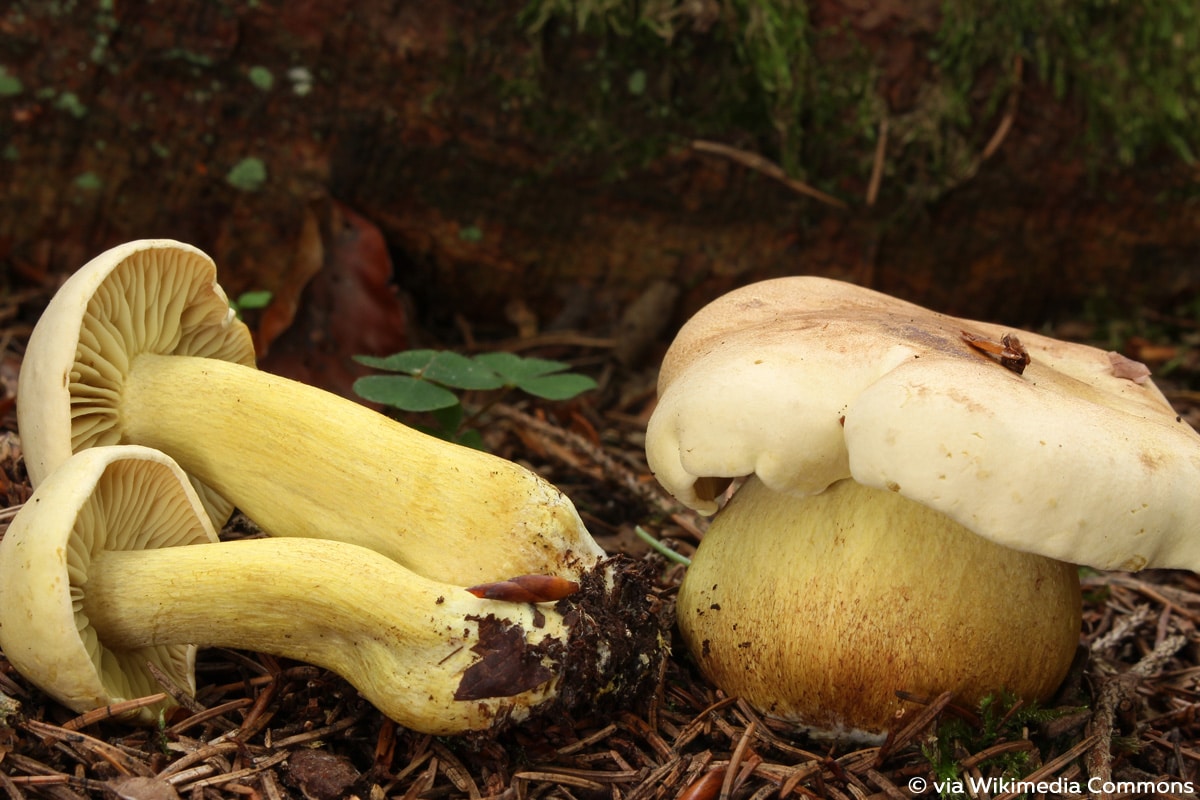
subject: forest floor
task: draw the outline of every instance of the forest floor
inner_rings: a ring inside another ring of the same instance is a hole
[[[401,728],[376,711],[339,677],[322,669],[252,652],[208,650],[199,655],[196,700],[156,729],[136,728],[102,715],[75,716],[30,685],[0,655],[0,797],[113,797],[143,800],[176,798],[549,798],[902,798],[925,795],[996,798],[1036,795],[1013,783],[934,788],[935,781],[993,778],[1047,783],[1045,797],[1067,796],[1093,778],[1109,784],[1111,797],[1148,796],[1143,782],[1154,783],[1160,797],[1185,797],[1200,777],[1200,577],[1184,572],[1086,573],[1079,658],[1056,699],[1039,710],[998,702],[986,709],[961,707],[952,697],[914,698],[913,708],[882,746],[830,745],[759,714],[739,699],[725,697],[701,678],[677,643],[649,703],[608,716],[580,717],[511,729],[493,738],[429,736]],[[675,504],[651,479],[642,450],[646,418],[654,402],[653,374],[617,371],[593,339],[574,345],[560,337],[541,349],[528,342],[522,352],[563,359],[599,379],[602,388],[563,405],[529,401],[490,409],[485,439],[488,449],[531,466],[571,496],[601,545],[659,565],[656,591],[669,603],[685,569],[652,551],[633,532],[639,524],[685,556],[695,549],[705,521]],[[14,411],[17,376],[28,331],[15,305],[39,300],[18,296],[0,314],[0,532],[29,494]],[[1194,324],[1183,320],[1154,341],[1129,337],[1127,354],[1167,370],[1159,385],[1193,426],[1200,425]],[[1091,322],[1062,330],[1064,338],[1103,339]]]

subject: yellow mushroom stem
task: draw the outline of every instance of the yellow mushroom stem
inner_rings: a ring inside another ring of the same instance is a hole
[[[605,555],[587,532],[569,498],[528,469],[494,455],[444,442],[331,393],[245,366],[208,358],[144,353],[134,357],[120,391],[121,443],[146,445],[164,451],[190,473],[219,492],[272,535],[335,539],[372,549],[433,580],[467,586],[531,573],[554,574],[576,579]]]
[[[1076,566],[997,546],[939,513],[896,494],[842,480],[816,496],[800,497],[775,493],[752,476],[713,521],[680,587],[677,610],[682,635],[705,675],[728,694],[741,696],[765,713],[843,738],[874,739],[884,734],[905,705],[897,691],[928,697],[949,690],[968,705],[1002,689],[1029,700],[1047,700],[1065,678],[1077,647],[1081,621],[1081,598]]]
[[[551,604],[479,598],[466,588],[429,580],[366,547],[303,537],[220,542],[180,466],[155,449],[131,446],[86,449],[68,459],[35,490],[0,540],[0,646],[15,669],[59,701],[79,712],[154,692],[151,664],[185,691],[193,691],[196,646],[233,646],[307,661],[338,672],[384,713],[404,725],[436,735],[499,728],[551,707],[593,713],[601,706],[633,702],[652,686],[663,656],[664,610],[651,594],[649,570],[623,557],[608,558],[584,575],[576,592]],[[151,722],[157,708],[138,711],[141,720]]]
[[[387,716],[407,727],[433,734],[459,733],[526,718],[534,708],[557,697],[570,631],[562,613],[552,607],[482,600],[462,589],[425,579],[370,550],[342,543],[303,539],[262,539],[171,547],[147,551],[103,551],[92,556],[83,590],[82,611],[109,652],[171,644],[243,648],[288,657],[325,667],[344,677]]]

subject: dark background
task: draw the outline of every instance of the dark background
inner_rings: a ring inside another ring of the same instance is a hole
[[[704,302],[735,285],[780,274],[815,273],[853,280],[951,313],[1037,328],[1069,322],[1124,349],[1129,331],[1109,332],[1109,320],[1134,316],[1194,326],[1200,315],[1200,173],[1190,157],[1200,150],[1200,28],[1192,4],[1075,3],[1053,12],[1031,3],[716,2],[428,2],[229,0],[202,2],[6,2],[0,21],[0,287],[20,299],[27,319],[58,280],[106,247],[135,238],[170,237],[190,241],[214,255],[231,298],[251,289],[273,292],[272,305],[249,316],[267,367],[336,388],[345,386],[348,355],[394,351],[412,344],[506,339],[557,330],[662,339]],[[635,343],[632,358],[653,359],[658,350]]]

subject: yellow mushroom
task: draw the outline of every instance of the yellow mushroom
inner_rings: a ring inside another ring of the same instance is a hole
[[[160,691],[147,661],[184,689],[194,691],[194,656],[197,645],[245,648],[309,662],[336,671],[391,719],[416,730],[439,735],[493,729],[553,707],[585,707],[630,699],[652,684],[662,657],[660,620],[639,589],[639,574],[606,562],[590,574],[582,590],[565,601],[537,604],[480,599],[462,587],[430,580],[369,549],[348,543],[304,538],[271,538],[220,542],[183,471],[161,452],[138,446],[101,446],[76,453],[39,485],[0,540],[0,648],[18,672],[77,713]],[[143,722],[152,722],[160,707],[139,711]]]
[[[165,451],[191,476],[218,529],[235,505],[270,534],[335,539],[368,547],[431,579],[464,584],[497,581],[525,574],[557,575],[577,579],[604,556],[567,497],[534,473],[508,460],[428,436],[353,402],[324,391],[257,370],[249,332],[230,309],[210,258],[194,247],[168,240],[141,240],[102,253],[70,277],[52,299],[31,336],[18,383],[18,421],[30,476],[36,487],[76,451],[99,445],[139,444]]]

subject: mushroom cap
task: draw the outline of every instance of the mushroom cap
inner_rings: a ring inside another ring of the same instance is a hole
[[[1012,329],[943,315],[862,287],[806,275],[765,281],[730,292],[702,309],[684,325],[664,358],[659,380],[659,402],[648,424],[646,447],[649,466],[665,488],[690,507],[711,514],[718,506],[707,487],[712,479],[754,475],[775,491],[809,496],[848,476],[864,485],[888,489],[941,512],[981,536],[1011,548],[1101,569],[1200,568],[1200,438],[1149,380],[1127,378],[1105,351],[1022,331],[1018,336],[1032,360],[1020,375],[965,341],[964,333],[999,343]]]
[[[177,685],[194,693],[194,645],[161,645],[118,651],[107,648],[82,609],[90,565],[97,554],[106,550],[140,550],[218,541],[216,533],[182,470],[164,453],[140,446],[109,446],[80,451],[43,481],[17,514],[0,543],[0,649],[22,675],[68,707],[78,712],[162,691],[146,665],[149,661]],[[158,710],[152,707],[137,712],[150,722]]]
[[[18,381],[18,424],[31,481],[35,487],[74,453],[92,446],[122,444],[122,422],[118,406],[125,373],[139,353],[192,355],[220,359],[254,367],[255,353],[249,330],[235,315],[222,288],[216,282],[216,266],[206,254],[192,246],[170,239],[132,241],[103,252],[74,273],[54,295],[32,332]],[[197,480],[193,484],[218,528],[228,519],[234,505]]]

